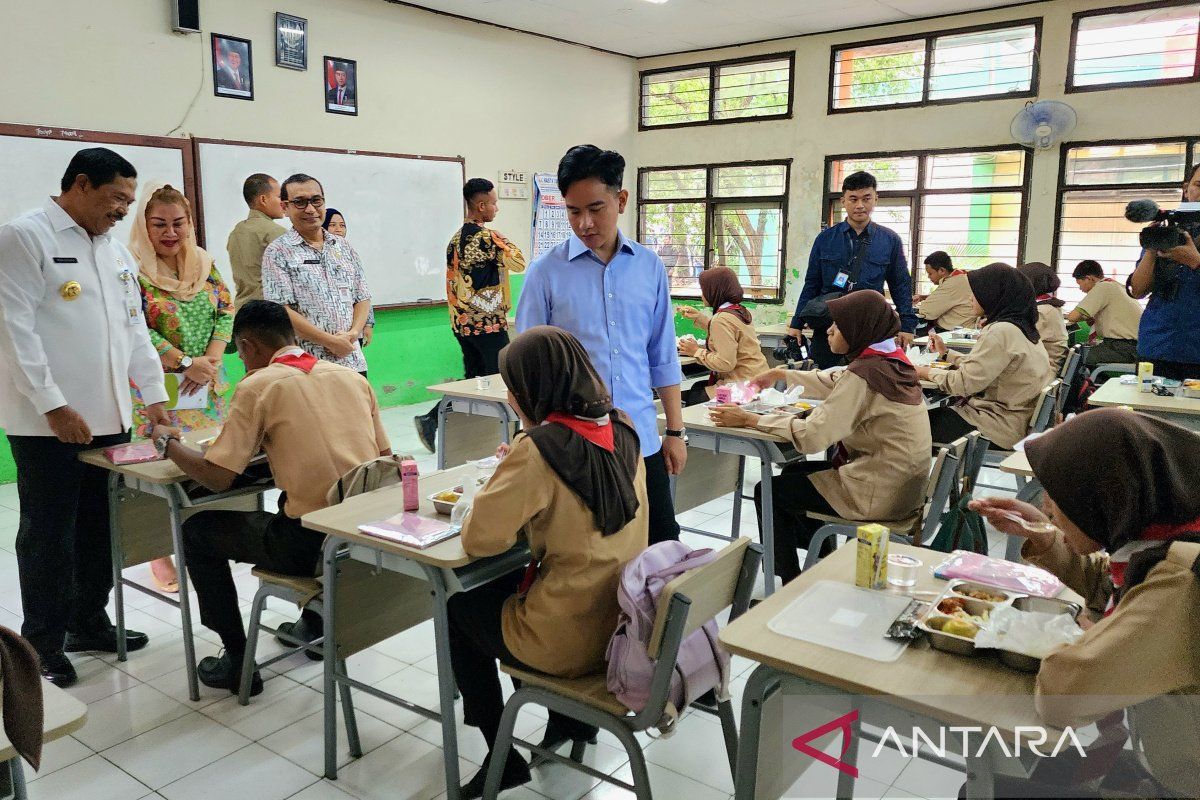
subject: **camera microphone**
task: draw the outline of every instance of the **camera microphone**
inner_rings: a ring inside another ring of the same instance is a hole
[[[1156,202],[1151,199],[1139,199],[1128,202],[1124,214],[1126,220],[1137,223],[1146,223],[1158,221],[1163,218],[1163,213]]]

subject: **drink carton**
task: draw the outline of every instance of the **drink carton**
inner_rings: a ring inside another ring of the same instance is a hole
[[[403,497],[403,511],[414,512],[419,509],[420,500],[418,488],[418,467],[415,460],[406,459],[401,462],[401,478]]]
[[[872,523],[860,525],[857,530],[856,586],[880,590],[886,588],[887,578],[887,563],[889,539],[889,529],[879,524]]]

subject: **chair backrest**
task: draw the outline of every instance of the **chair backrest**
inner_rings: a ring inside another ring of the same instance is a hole
[[[967,436],[969,441],[960,471],[961,496],[971,493],[978,484],[978,479],[987,455],[991,442],[976,431]]]
[[[1078,370],[1079,366],[1083,359],[1083,354],[1088,346],[1081,344],[1077,344],[1068,349],[1061,366],[1057,377],[1065,383],[1069,384]]]
[[[1037,433],[1043,432],[1049,427],[1053,417],[1053,413],[1056,408],[1056,399],[1063,383],[1061,379],[1056,378],[1040,392],[1039,398],[1031,419],[1030,432]]]
[[[941,518],[945,510],[959,476],[959,466],[967,451],[969,444],[969,437],[965,436],[939,448],[927,485],[927,497],[920,529],[920,541],[912,543],[919,545],[930,543],[939,531]]]

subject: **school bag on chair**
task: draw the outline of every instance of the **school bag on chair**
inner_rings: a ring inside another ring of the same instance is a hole
[[[651,683],[656,663],[647,653],[658,610],[658,601],[665,586],[676,577],[712,561],[716,554],[711,548],[696,550],[679,541],[666,541],[650,546],[622,568],[618,587],[619,619],[607,649],[607,688],[621,703],[634,712],[642,712],[649,700]],[[681,711],[706,692],[714,689],[721,700],[728,697],[730,656],[718,643],[718,630],[715,620],[710,620],[681,642],[675,671],[670,684],[668,711],[658,727],[665,736],[671,733]]]
[[[328,505],[340,504],[346,498],[388,486],[401,483],[401,462],[412,458],[408,455],[390,455],[379,457],[354,467],[342,476],[328,491],[326,498]]]

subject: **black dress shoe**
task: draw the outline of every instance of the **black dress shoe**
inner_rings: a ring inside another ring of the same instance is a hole
[[[314,634],[303,618],[295,622],[280,623],[277,627],[278,631],[284,634],[288,634],[297,639],[308,642],[320,638],[323,634],[319,632]],[[306,649],[304,652],[308,659],[314,661],[323,661],[323,655],[321,651],[314,649]],[[288,647],[297,647],[294,643],[277,635],[275,640]]]
[[[436,443],[437,421],[436,414],[418,415],[413,418],[420,442],[430,453],[436,452]]]
[[[538,745],[540,749],[553,752],[569,742],[576,744],[582,743],[593,744],[597,743],[598,728],[571,720],[566,723],[551,719],[547,726],[542,739]],[[535,753],[532,764],[536,767],[549,759]]]
[[[504,769],[499,787],[501,791],[517,787],[529,782],[532,778],[528,764],[517,753],[510,753]],[[480,769],[468,782],[460,787],[460,800],[477,800],[482,797],[490,761],[490,754]]]
[[[227,689],[232,694],[238,694],[240,687],[240,661],[235,665],[228,654],[224,653],[217,657],[210,656],[202,659],[197,666],[197,674],[201,683],[210,688]],[[262,693],[264,687],[260,672],[255,671],[251,680],[250,697],[256,696]]]
[[[81,633],[67,633],[64,648],[65,652],[81,652],[88,651],[118,653],[117,640],[117,631],[114,625],[107,628]],[[148,636],[144,633],[132,630],[126,629],[125,636],[126,652],[132,652],[144,648],[149,642]]]
[[[57,687],[64,688],[74,685],[77,681],[77,674],[71,662],[62,652],[39,657],[41,676]]]

